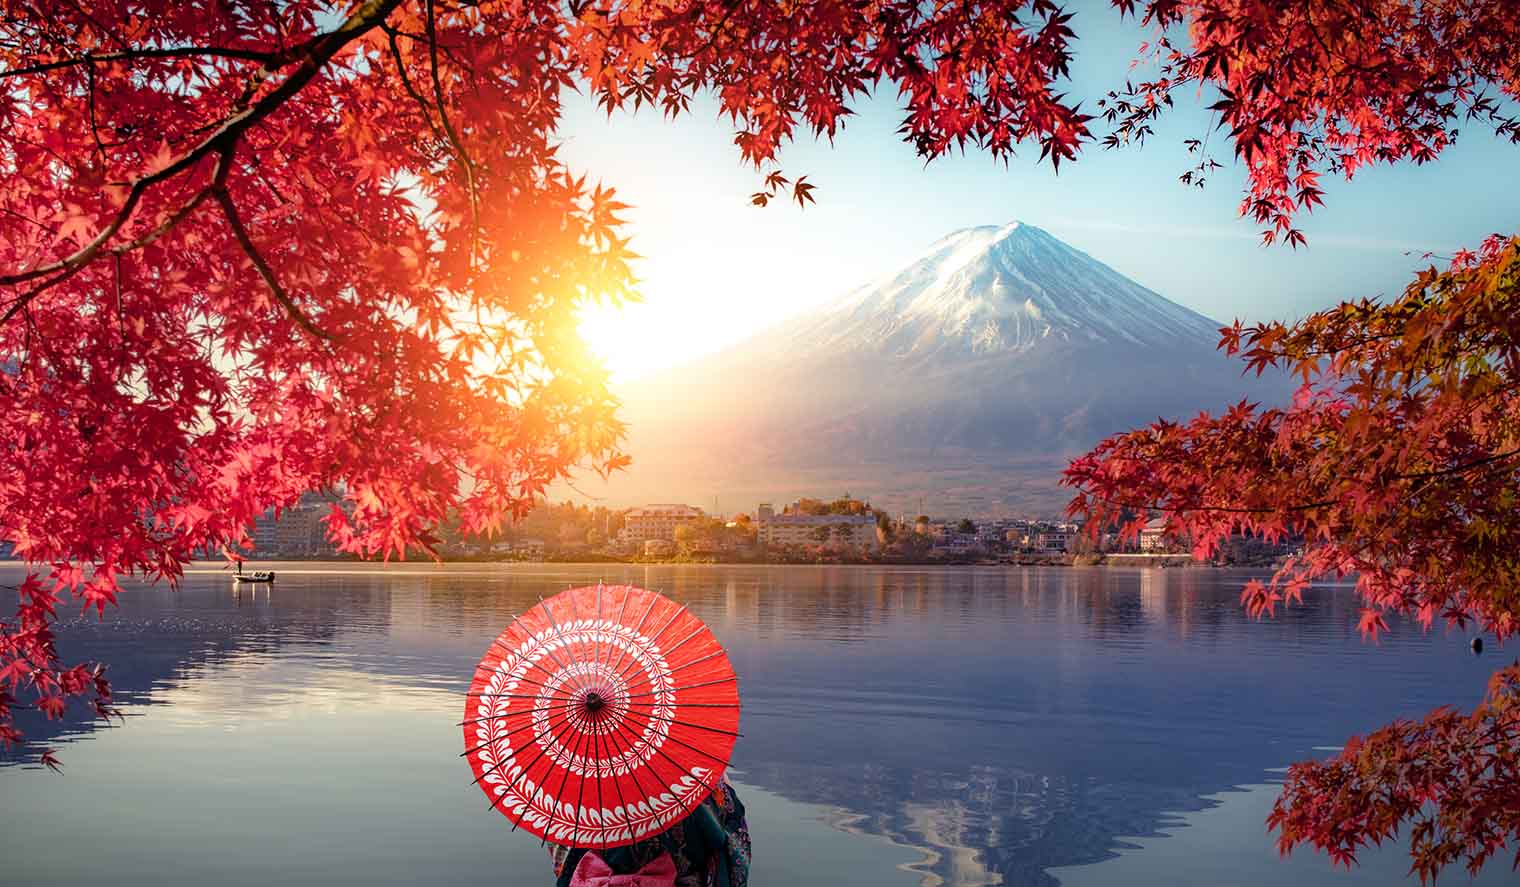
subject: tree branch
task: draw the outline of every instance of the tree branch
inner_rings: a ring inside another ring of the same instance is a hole
[[[298,325],[312,335],[322,340],[331,341],[333,337],[316,326],[294,302],[279,282],[273,270],[259,252],[242,222],[235,204],[225,187],[218,187],[213,192],[238,242],[272,292],[275,298]]]
[[[109,223],[90,241],[70,256],[44,266],[0,276],[0,285],[11,285],[54,275],[16,300],[0,319],[0,323],[7,321],[42,291],[72,276],[96,258],[105,246],[131,218],[142,198],[149,188],[194,167],[207,156],[215,152],[231,153],[241,135],[281,106],[290,98],[306,86],[339,50],[383,21],[402,0],[367,0],[338,28],[307,43],[296,70],[283,82],[249,107],[224,119],[221,125],[192,149],[157,171],[140,177],[133,183],[123,204]],[[188,205],[173,215],[154,237],[161,235],[184,217],[193,206]]]
[[[393,28],[382,26],[388,37],[390,51],[395,63],[400,80],[404,90],[414,101],[418,105],[423,117],[429,128],[439,140],[446,140],[446,136],[433,119],[430,107],[414,86],[406,70],[405,64],[400,54],[397,37],[400,32]]]
[[[134,240],[108,250],[107,254],[118,258],[151,243],[171,230],[187,217],[224,181],[230,166],[230,151],[220,156],[210,184],[201,190],[190,200],[152,229]],[[68,269],[43,282],[16,299],[0,318],[0,325],[6,323],[29,304],[32,299],[42,291],[67,278],[77,271],[82,264],[76,268]]]
[[[40,63],[25,67],[0,72],[0,78],[23,76],[51,71],[69,67],[107,62],[173,58],[226,58],[271,63],[281,56],[277,53],[220,47],[188,46],[163,48],[144,48],[97,54],[92,54]]]
[[[441,125],[465,173],[471,207],[473,228],[471,236],[471,262],[472,266],[480,229],[479,204],[474,172],[474,163],[466,151],[448,117],[439,71],[434,5],[433,0],[426,0],[426,32],[429,46],[431,79]]]

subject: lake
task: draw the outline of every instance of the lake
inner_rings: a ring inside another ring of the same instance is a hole
[[[1510,649],[1472,655],[1466,634],[1398,625],[1375,645],[1357,635],[1358,602],[1348,584],[1312,588],[1304,604],[1264,623],[1247,619],[1237,602],[1246,574],[1206,569],[479,565],[276,564],[278,585],[238,591],[218,564],[198,565],[179,591],[134,586],[105,620],[66,619],[59,631],[64,658],[108,661],[124,723],[22,721],[31,736],[56,748],[66,769],[54,775],[25,755],[0,758],[1,852],[7,885],[551,884],[543,848],[488,807],[460,755],[462,697],[479,656],[515,614],[563,588],[604,580],[648,586],[690,605],[726,646],[740,678],[745,711],[731,776],[751,812],[755,887],[807,884],[1054,887],[1383,885],[1402,881],[1408,863],[1400,849],[1370,854],[1350,873],[1305,849],[1281,861],[1263,824],[1282,768],[1296,760],[1328,754],[1348,736],[1447,703],[1470,707]],[[1520,884],[1501,854],[1476,884]],[[18,580],[20,565],[1,564],[0,585]],[[1455,868],[1441,883],[1468,883]]]

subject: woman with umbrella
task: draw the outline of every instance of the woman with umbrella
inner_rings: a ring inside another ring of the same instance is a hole
[[[526,611],[495,640],[478,667],[466,702],[464,754],[493,807],[550,846],[560,887],[746,887],[750,846],[742,805],[724,777],[740,721],[737,681],[728,658],[709,630],[691,611],[653,592],[631,586],[598,586],[568,590]]]

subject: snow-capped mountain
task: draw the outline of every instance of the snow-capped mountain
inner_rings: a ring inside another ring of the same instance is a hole
[[[1063,342],[1168,347],[1180,340],[1216,342],[1219,324],[1156,294],[1034,226],[1015,222],[1002,227],[987,226],[960,230],[940,240],[898,272],[859,289],[800,325],[797,347],[857,347],[879,349],[905,359],[938,358],[1027,350],[1052,336]]]
[[[1220,324],[1164,298],[1034,226],[1018,223],[955,231],[889,274],[831,304],[757,335],[736,347],[638,382],[623,392],[633,466],[600,491],[612,502],[686,501],[744,510],[760,501],[806,495],[862,494],[887,507],[982,514],[1058,509],[1070,495],[1055,483],[1066,460],[1107,435],[1155,420],[1220,408],[1245,396],[1278,400],[1287,391],[1284,383],[1243,378],[1243,365],[1216,352]]]

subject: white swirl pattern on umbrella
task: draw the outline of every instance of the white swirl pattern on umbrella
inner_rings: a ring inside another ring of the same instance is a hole
[[[546,786],[539,786],[523,772],[523,763],[532,764],[540,754],[580,778],[629,775],[644,768],[665,743],[676,712],[671,671],[660,647],[650,638],[625,625],[606,620],[584,619],[540,631],[499,661],[476,708],[479,761],[495,802],[552,839],[597,843],[627,842],[661,832],[706,797],[711,771],[697,765],[670,785],[656,782],[657,791],[640,798],[583,797],[581,801],[627,801],[612,807],[581,807],[565,799],[556,800]],[[561,737],[572,729],[583,734],[588,726],[584,712],[565,708],[566,684],[574,686],[591,678],[607,695],[598,723],[604,753],[610,745],[606,734],[619,731],[628,723],[630,686],[641,685],[620,675],[642,671],[649,683],[650,711],[636,743],[609,758],[586,754],[595,750],[593,739],[566,747]],[[531,700],[515,699],[527,673],[547,658],[550,662],[542,670],[551,674]],[[597,661],[573,660],[562,666],[553,653],[575,645],[608,651]],[[509,736],[505,718],[531,703],[531,742],[522,733]],[[646,770],[645,782],[653,781],[653,770]]]

